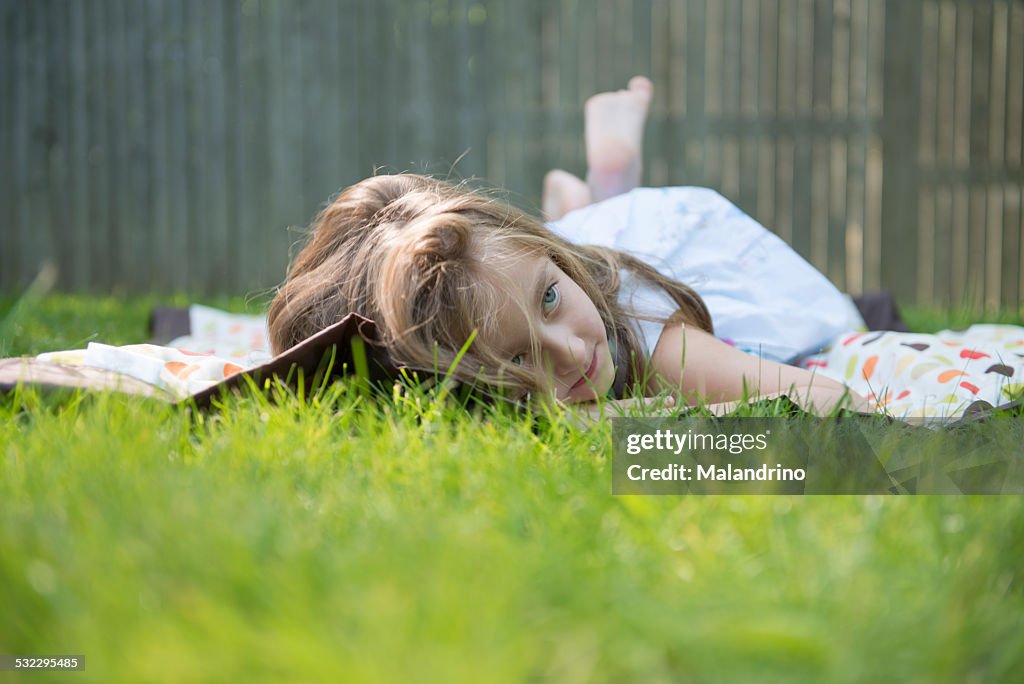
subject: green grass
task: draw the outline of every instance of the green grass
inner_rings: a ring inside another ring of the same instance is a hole
[[[1024,324],[1024,308],[1019,310],[1003,309],[979,313],[967,307],[958,307],[953,309],[941,310],[926,308],[907,308],[901,309],[901,313],[911,331],[918,332],[935,332],[945,329],[962,330],[975,323],[1001,323],[1019,325]]]
[[[1015,681],[1024,667],[1024,499],[1017,497],[611,497],[607,423],[584,432],[557,418],[540,422],[505,410],[470,414],[414,390],[385,402],[338,384],[313,403],[248,394],[195,418],[179,408],[114,396],[16,394],[0,402],[0,653],[84,653],[85,673],[6,675],[8,681],[152,682],[317,681],[743,681]],[[0,307],[6,353],[35,353],[96,338],[117,343],[143,340],[150,300],[133,302],[54,296],[15,311]]]
[[[154,306],[168,306],[187,307],[190,302],[186,296],[160,297],[153,295],[129,299],[114,297],[94,297],[79,295],[56,295],[37,297],[30,293],[22,298],[0,297],[0,358],[65,349],[84,348],[89,342],[96,341],[114,345],[132,344],[147,341],[149,317]],[[260,313],[260,301],[236,297],[220,297],[202,303],[240,313]]]

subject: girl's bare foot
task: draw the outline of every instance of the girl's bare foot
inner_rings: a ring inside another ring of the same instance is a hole
[[[627,192],[641,183],[643,130],[654,89],[650,80],[642,76],[635,76],[629,82],[627,89],[594,95],[585,103],[585,140],[588,168],[587,181],[593,201],[599,201]]]
[[[587,184],[579,178],[563,170],[555,169],[545,174],[542,197],[542,209],[545,220],[552,221],[558,220],[571,211],[584,207],[592,203],[591,193]]]

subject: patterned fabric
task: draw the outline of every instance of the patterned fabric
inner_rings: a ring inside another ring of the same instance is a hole
[[[851,333],[838,336],[825,351],[799,360],[798,365],[844,383],[860,394],[877,402],[879,410],[899,419],[948,419],[960,417],[971,403],[982,400],[996,406],[1024,396],[1024,327],[1008,325],[979,324],[962,331],[945,331],[935,334],[884,332]]]
[[[174,340],[167,346],[143,344],[116,347],[98,343],[90,343],[86,349],[45,353],[38,356],[40,360],[102,369],[121,373],[168,391],[178,398],[185,398],[220,382],[229,376],[260,364],[270,359],[267,342],[266,321],[264,317],[229,313],[194,304],[189,310],[191,335]]]
[[[190,334],[170,341],[168,346],[231,359],[236,363],[246,366],[254,366],[269,359],[269,340],[266,317],[261,315],[233,314],[202,305],[191,305],[189,309]]]

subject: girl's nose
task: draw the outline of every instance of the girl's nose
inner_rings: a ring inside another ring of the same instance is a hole
[[[590,359],[586,358],[587,351],[585,342],[581,338],[566,331],[562,330],[560,335],[557,329],[542,337],[543,349],[548,358],[553,373],[557,376],[572,374],[579,374],[581,368],[585,368],[589,363]]]

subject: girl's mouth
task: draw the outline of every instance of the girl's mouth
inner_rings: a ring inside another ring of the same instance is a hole
[[[570,391],[574,390],[589,381],[592,381],[596,371],[597,361],[596,347],[592,356],[592,362],[585,373],[570,389]]]

